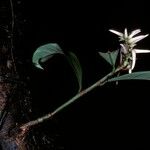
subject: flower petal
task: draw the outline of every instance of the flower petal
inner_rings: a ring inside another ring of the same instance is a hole
[[[150,53],[150,50],[140,49],[134,49],[136,53]]]
[[[124,44],[120,44],[121,48],[121,52],[124,54],[127,54],[128,52]]]
[[[132,43],[129,45],[132,50],[136,45],[135,43],[134,43]]]
[[[108,30],[111,32],[121,37],[123,36],[123,33],[113,30]]]
[[[132,60],[131,69],[133,70],[135,66],[136,62],[136,52],[133,48],[132,53]]]
[[[132,31],[130,35],[129,34],[129,39],[141,32],[141,30],[139,29],[135,29],[137,30]]]
[[[125,28],[124,33],[124,38],[127,39],[128,37],[127,28]]]
[[[130,67],[129,72],[129,74],[132,73],[132,69]]]
[[[149,35],[147,34],[148,35],[143,35],[139,36],[129,39],[129,41],[128,42],[132,44],[134,44],[143,39],[147,37]]]

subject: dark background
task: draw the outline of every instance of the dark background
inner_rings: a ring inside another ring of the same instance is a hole
[[[111,28],[121,31],[123,31],[126,26],[130,31],[138,28],[142,29],[143,33],[150,33],[149,22],[149,5],[144,1],[133,2],[129,1],[111,2],[106,0],[97,2],[91,1],[86,2],[70,1],[69,2],[41,0],[37,1],[16,1],[15,8],[18,19],[22,22],[17,24],[20,31],[16,36],[16,54],[21,63],[17,65],[22,78],[29,77],[27,82],[31,90],[33,100],[32,105],[33,109],[33,113],[31,118],[35,118],[55,109],[58,106],[73,96],[77,89],[76,80],[70,68],[65,59],[60,56],[56,57],[44,64],[45,71],[38,70],[33,66],[31,61],[32,55],[38,46],[48,43],[54,42],[59,44],[65,52],[69,51],[73,51],[79,58],[83,68],[83,87],[85,88],[93,83],[110,71],[110,66],[98,55],[98,51],[106,51],[118,48],[118,40],[116,36],[107,31]],[[149,140],[147,139],[148,131],[147,125],[149,118],[149,91],[150,83],[147,81],[123,81],[117,86],[114,84],[108,84],[104,87],[98,88],[85,96],[55,116],[52,120],[42,124],[38,130],[50,137],[51,144],[57,149],[67,149],[71,150],[84,149],[122,149],[146,149]],[[149,62],[150,56],[142,54],[137,59],[137,65],[135,70],[150,70],[150,66]],[[141,47],[146,49],[150,48],[149,37],[139,44],[139,48]]]

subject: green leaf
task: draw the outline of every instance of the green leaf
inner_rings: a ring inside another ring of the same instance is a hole
[[[150,80],[150,71],[145,71],[141,72],[136,72],[129,74],[122,75],[118,77],[115,77],[108,80],[108,82],[116,81],[125,80]]]
[[[115,66],[115,65],[117,58],[118,54],[118,50],[116,50],[116,51],[104,53],[103,52],[99,52],[100,56],[104,58],[110,65]]]
[[[38,68],[43,69],[43,68],[40,63],[43,62],[41,63],[45,62],[50,59],[56,54],[64,54],[62,50],[59,46],[58,44],[54,43],[50,43],[39,47],[34,53],[32,59],[33,64]],[[67,58],[69,62],[72,67],[78,82],[79,86],[79,91],[81,90],[82,86],[82,71],[80,63],[78,59],[74,53],[70,52],[66,57]]]
[[[38,48],[37,49],[34,53],[32,59],[33,64],[38,68],[43,69],[43,68],[40,64],[40,62],[45,62],[50,59],[56,54],[64,54],[62,50],[59,46],[58,44],[54,43],[48,43],[50,44],[46,44],[42,46],[41,46]]]
[[[73,69],[74,72],[78,81],[79,87],[79,93],[81,91],[82,87],[82,69],[79,61],[77,57],[74,53],[70,52],[69,51],[69,55],[67,56],[69,63]]]

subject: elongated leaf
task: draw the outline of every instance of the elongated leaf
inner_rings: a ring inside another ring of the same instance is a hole
[[[115,77],[108,80],[108,82],[116,81],[123,80],[150,80],[150,71],[144,71],[140,72],[136,72],[129,74],[122,75],[118,77]]]
[[[48,43],[50,44],[46,44],[42,46],[41,46],[38,48],[37,49],[34,53],[32,59],[33,64],[38,68],[43,69],[41,65],[40,66],[40,62],[45,62],[49,59],[56,54],[64,54],[62,50],[59,46],[58,44],[54,43]]]
[[[103,52],[99,52],[100,56],[104,58],[110,65],[115,66],[115,65],[117,58],[118,54],[118,50],[116,50],[116,51],[104,53]]]
[[[73,69],[74,72],[78,81],[79,87],[79,93],[81,91],[82,87],[82,69],[79,61],[77,57],[74,53],[70,52],[69,51],[69,55],[67,57],[70,64]]]
[[[32,61],[37,68],[43,69],[40,63],[43,62],[45,62],[50,59],[56,54],[64,54],[64,56],[66,56],[63,52],[61,48],[60,48],[58,44],[54,43],[50,43],[39,47],[34,53],[32,59]],[[79,91],[81,90],[82,86],[82,71],[80,63],[78,59],[74,53],[70,52],[68,56],[67,57],[67,58],[69,62],[72,67],[78,82],[79,86]]]

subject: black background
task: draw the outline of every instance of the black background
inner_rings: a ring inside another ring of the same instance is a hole
[[[70,98],[75,94],[77,87],[75,79],[72,72],[64,58],[58,56],[44,64],[45,71],[38,70],[31,63],[32,54],[39,45],[54,42],[59,44],[64,51],[73,51],[79,58],[83,68],[83,82],[84,88],[90,85],[110,71],[110,66],[99,56],[97,52],[110,50],[118,48],[118,40],[116,36],[107,31],[111,28],[121,31],[123,31],[126,26],[130,31],[138,28],[142,29],[143,33],[150,33],[149,13],[148,4],[144,1],[133,2],[129,1],[118,1],[120,2],[102,1],[97,2],[91,1],[86,2],[76,1],[52,1],[44,0],[34,1],[21,1],[16,6],[16,12],[20,14],[19,18],[25,22],[20,24],[21,32],[20,38],[16,40],[16,44],[17,54],[20,60],[26,63],[18,65],[21,75],[30,77],[29,83],[33,98],[32,106],[33,108],[33,119],[48,112],[53,110],[58,106]],[[121,149],[146,149],[149,141],[147,137],[148,133],[149,107],[149,81],[121,81],[117,87],[115,84],[108,84],[104,87],[98,88],[86,95],[63,111],[51,120],[41,126],[41,132],[45,133],[50,136],[53,135],[55,145],[61,148],[72,150],[83,149],[106,149],[110,148]],[[147,53],[137,57],[137,65],[135,70],[150,70],[150,66],[149,61],[150,57]],[[139,48],[141,47],[146,49],[150,48],[149,37],[139,43]]]

